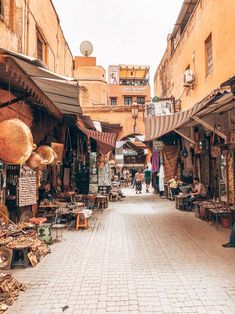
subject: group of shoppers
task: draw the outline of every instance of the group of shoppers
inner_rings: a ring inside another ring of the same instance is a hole
[[[149,191],[151,180],[151,171],[148,167],[143,171],[140,169],[137,170],[135,167],[132,167],[132,168],[130,171],[126,168],[123,169],[122,175],[124,182],[124,186],[129,186],[130,178],[130,174],[131,176],[131,183],[132,187],[136,189],[136,194],[141,193],[142,193],[142,185],[144,181],[146,185],[146,192],[149,193]]]

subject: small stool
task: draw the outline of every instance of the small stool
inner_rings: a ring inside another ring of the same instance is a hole
[[[11,269],[15,267],[16,266],[24,266],[22,267],[27,268],[29,265],[29,257],[28,259],[29,248],[27,247],[23,248],[14,248],[13,250],[11,266]],[[20,261],[16,261],[16,259],[17,255],[21,255],[20,259],[22,260]]]
[[[76,230],[79,230],[77,229],[82,228],[87,229],[88,227],[88,218],[85,217],[84,213],[80,212],[82,213],[78,213],[76,216]]]

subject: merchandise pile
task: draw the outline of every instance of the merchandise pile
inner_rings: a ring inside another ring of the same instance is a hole
[[[6,226],[1,230],[0,241],[0,247],[4,247],[8,249],[21,249],[28,248],[28,257],[31,264],[34,267],[39,263],[41,258],[50,253],[50,248],[42,241],[37,238],[36,230],[34,229],[27,230],[27,229],[22,230],[22,224],[19,226],[14,226],[12,225]]]
[[[50,253],[50,250],[48,246],[42,241],[37,238],[36,234],[32,234],[26,235],[21,235],[17,237],[12,239],[12,241],[8,242],[6,245],[7,248],[12,249],[19,249],[28,247],[30,252],[28,253],[28,257],[30,261],[30,262],[33,267],[37,265],[41,258]]]
[[[7,310],[9,306],[13,304],[17,299],[19,295],[19,292],[25,290],[25,287],[14,278],[13,278],[11,274],[8,274],[0,273],[0,314],[1,314]]]

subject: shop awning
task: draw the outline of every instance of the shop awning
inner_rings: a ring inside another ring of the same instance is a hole
[[[229,130],[228,127],[229,127],[228,122],[229,121],[228,114],[231,110],[235,110],[235,97],[234,92],[225,92],[222,96],[216,99],[211,103],[206,106],[192,117],[192,119],[188,120],[186,123],[182,124],[180,128],[176,130],[182,136],[187,135],[187,129],[200,125],[206,129],[217,134],[219,136],[224,139],[225,143],[227,140],[227,134]],[[218,129],[215,125],[220,126]]]
[[[63,117],[60,111],[47,96],[43,92],[39,87],[12,58],[8,56],[4,56],[0,55],[0,86],[5,89],[10,91],[17,97],[16,100],[22,100],[27,99],[27,102],[35,104],[44,108],[50,112],[55,118],[60,119]]]
[[[95,126],[93,125],[92,127],[92,121],[89,117],[85,116],[81,116],[77,117],[77,124],[80,130],[89,137],[95,140],[97,143],[101,152],[105,155],[106,154],[115,148],[118,135],[118,132],[115,130],[110,128],[110,132],[102,132],[95,130]],[[106,126],[107,128],[107,123]]]
[[[159,116],[152,116],[146,118],[145,126],[145,130],[146,134],[145,141],[156,139],[170,132],[175,130],[183,125],[204,108],[205,108],[219,99],[227,93],[227,91],[215,90],[200,102],[196,104],[191,108],[187,110],[175,113],[169,115]]]
[[[15,91],[24,89],[31,90],[32,95],[37,94],[41,97],[37,99],[30,99],[34,102],[40,100],[41,103],[47,107],[48,110],[60,117],[61,113],[77,115],[82,113],[82,111],[79,102],[79,89],[78,82],[75,78],[70,78],[58,75],[41,67],[38,60],[0,49],[1,57],[1,67],[5,67],[5,72],[7,71],[10,80],[14,82],[14,77],[16,82],[12,88],[15,87]],[[27,85],[24,83],[23,85],[18,82],[28,81]],[[24,74],[24,78],[22,81],[22,75],[19,74]],[[5,78],[6,85],[8,82],[7,78]]]

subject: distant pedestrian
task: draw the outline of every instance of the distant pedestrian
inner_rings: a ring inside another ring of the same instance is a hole
[[[135,167],[133,166],[131,169],[131,183],[133,188],[134,188],[135,176],[135,175],[137,171]]]
[[[135,176],[135,182],[136,190],[136,194],[141,193],[142,193],[142,184],[144,177],[143,173],[140,171],[142,170],[138,170],[138,171]]]
[[[145,181],[146,187],[146,193],[149,193],[149,189],[151,180],[151,169],[150,171],[148,166],[147,166],[144,172]]]
[[[124,168],[123,172],[124,186],[127,187],[129,183],[129,174],[130,176],[129,171],[127,168]]]

